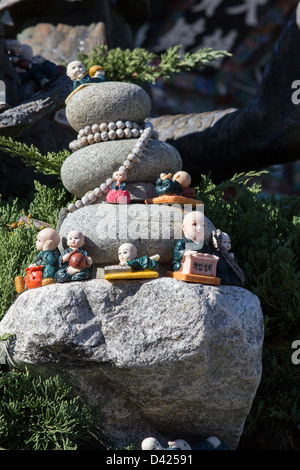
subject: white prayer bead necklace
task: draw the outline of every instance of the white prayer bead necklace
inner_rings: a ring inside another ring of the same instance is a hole
[[[143,129],[136,122],[126,121],[120,121],[105,123],[95,124],[91,126],[87,126],[79,131],[77,139],[73,141],[69,144],[69,148],[73,151],[79,150],[79,149],[91,144],[97,143],[104,142],[111,140],[126,138],[127,139],[140,137],[143,133]]]
[[[134,164],[138,163],[143,156],[143,152],[147,146],[151,137],[157,138],[157,133],[153,131],[153,127],[152,123],[148,122],[145,124],[141,134],[136,144],[131,153],[129,153],[126,159],[123,164],[123,166],[119,167],[119,171],[127,171],[133,168]],[[68,209],[69,212],[73,212],[78,209],[96,202],[97,199],[101,197],[109,191],[114,181],[114,177],[106,179],[106,182],[101,184],[93,190],[86,192],[85,195],[74,203],[69,204]]]

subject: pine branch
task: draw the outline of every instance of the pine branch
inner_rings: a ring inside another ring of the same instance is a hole
[[[61,151],[57,153],[53,152],[49,152],[45,155],[42,155],[36,147],[32,145],[30,147],[24,143],[16,142],[10,137],[8,138],[0,136],[0,149],[12,157],[18,157],[28,166],[33,166],[36,172],[40,172],[46,175],[55,175],[60,176],[60,171],[63,161],[71,154],[67,150]]]
[[[231,179],[224,181],[205,192],[204,194],[211,194],[216,192],[217,191],[221,191],[227,188],[233,187],[237,187],[241,185],[246,185],[255,178],[259,178],[263,176],[262,175],[270,173],[266,170],[261,170],[263,171],[255,172],[257,171],[252,171],[244,173],[235,174]]]
[[[173,75],[185,71],[191,71],[207,65],[210,61],[232,55],[226,51],[216,51],[211,48],[202,49],[194,53],[186,53],[182,55],[180,51],[182,47],[180,44],[169,49],[161,55],[157,55],[142,48],[136,48],[133,50],[116,48],[108,50],[107,46],[99,46],[93,49],[91,54],[82,53],[78,55],[78,59],[83,62],[87,70],[93,65],[97,64],[103,66],[107,80],[126,81],[135,83],[148,82],[154,84],[158,78],[168,79]]]

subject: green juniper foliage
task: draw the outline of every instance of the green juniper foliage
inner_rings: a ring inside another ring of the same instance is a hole
[[[207,64],[207,62],[232,55],[226,51],[216,51],[211,48],[202,49],[194,53],[190,53],[180,54],[181,44],[170,48],[164,53],[159,56],[142,48],[136,48],[133,50],[117,48],[108,50],[108,46],[97,46],[90,54],[82,53],[78,54],[78,59],[84,64],[87,71],[93,65],[101,65],[105,71],[105,76],[108,81],[123,81],[140,84],[143,83],[150,83],[154,84],[158,78],[167,79],[173,75],[181,72],[194,70]]]
[[[277,198],[273,195],[265,197],[261,195],[261,184],[253,181],[249,187],[249,179],[258,175],[252,172],[247,175],[236,175],[231,180],[215,186],[208,177],[203,177],[201,184],[197,189],[197,193],[204,204],[205,214],[219,228],[231,235],[233,250],[246,277],[245,288],[257,295],[260,300],[264,316],[265,336],[263,354],[263,370],[261,382],[245,427],[240,447],[254,449],[300,449],[299,434],[297,425],[300,421],[300,367],[292,363],[291,358],[293,341],[300,338],[300,243],[300,198],[296,196],[288,196]],[[224,191],[229,188],[236,188],[236,195],[224,198]],[[248,184],[241,184],[243,180]]]
[[[5,373],[0,371],[0,445],[4,448],[10,450],[75,450],[90,438],[89,430],[93,428],[98,413],[81,403],[78,397],[71,398],[71,388],[58,376],[43,380],[39,377],[34,379],[28,372],[13,371]]]
[[[0,136],[0,150],[1,150],[7,153],[12,157],[16,156],[21,158],[24,163],[28,166],[33,166],[36,172],[40,172],[46,175],[56,175],[60,177],[60,171],[62,164],[66,158],[70,155],[70,152],[66,150],[57,153],[53,152],[48,152],[45,156],[41,154],[39,150],[35,146],[31,145],[30,147],[26,144],[14,141],[11,137]]]

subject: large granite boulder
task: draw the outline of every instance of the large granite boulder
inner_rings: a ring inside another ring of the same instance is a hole
[[[5,346],[8,360],[20,369],[26,366],[33,372],[45,376],[62,373],[85,402],[92,406],[100,405],[103,413],[99,426],[110,443],[115,446],[123,446],[133,442],[141,443],[146,436],[155,435],[165,447],[168,439],[182,438],[193,444],[203,437],[214,435],[227,442],[231,449],[236,448],[260,380],[263,333],[263,318],[259,300],[256,296],[243,288],[224,286],[219,287],[186,283],[171,278],[160,278],[150,281],[116,281],[96,280],[52,285],[27,291],[20,295],[0,323],[0,335],[7,333],[15,334]]]

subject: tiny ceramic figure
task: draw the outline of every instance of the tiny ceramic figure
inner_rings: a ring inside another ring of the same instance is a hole
[[[118,252],[119,259],[121,265],[127,265],[131,267],[134,271],[138,271],[148,269],[152,271],[156,271],[158,269],[160,256],[157,254],[150,257],[146,255],[138,258],[137,255],[137,249],[133,244],[129,243],[125,243],[120,246]]]
[[[141,444],[141,449],[144,450],[165,450],[161,445],[158,440],[153,437],[148,437],[143,440]]]
[[[89,74],[91,78],[96,78],[100,81],[106,81],[105,76],[105,72],[102,66],[98,65],[92,65],[89,70]]]
[[[45,228],[38,233],[36,243],[36,247],[39,252],[31,265],[26,270],[26,275],[24,281],[20,275],[15,280],[16,288],[18,293],[20,293],[27,289],[44,286],[55,282],[54,278],[59,266],[59,254],[56,250],[60,240],[58,232],[51,228]]]
[[[56,64],[48,60],[40,54],[32,56],[31,63],[32,67],[31,68],[31,73],[35,82],[39,84],[40,87],[47,89],[51,84],[54,81],[59,77],[59,72]]]
[[[167,194],[181,196],[183,193],[184,188],[189,188],[191,181],[191,177],[187,172],[183,171],[179,171],[172,176],[171,174],[164,174],[162,173],[156,182],[156,194],[159,196]]]
[[[203,240],[205,228],[203,225],[204,223],[204,215],[198,211],[194,211],[189,213],[184,217],[182,226],[184,237],[177,242],[175,246],[174,251],[173,267],[174,271],[179,271],[181,267],[182,262],[184,255],[186,256],[188,252],[187,250],[192,251],[199,253],[205,253],[210,254],[210,249],[207,243]]]
[[[22,54],[22,44],[18,40],[14,40],[9,42],[8,47],[9,60],[11,61],[16,71],[20,76],[23,83],[31,79],[30,71],[31,67],[30,61],[25,58]]]
[[[104,268],[105,275],[105,279],[111,280],[116,279],[127,279],[150,278],[158,277],[159,259],[161,258],[158,254],[151,256],[145,255],[141,257],[137,257],[137,250],[134,244],[128,243],[124,243],[118,248],[119,265],[115,266],[108,266]]]
[[[82,247],[85,241],[82,232],[75,230],[68,233],[68,237],[67,242],[68,248],[63,251],[59,259],[59,268],[55,275],[55,282],[61,283],[75,281],[87,280],[92,278],[93,260]]]
[[[58,78],[59,74],[56,64],[46,59],[39,54],[34,56],[33,55],[31,47],[27,45],[22,45],[19,41],[15,40],[9,43],[9,57],[21,79],[22,83],[25,83],[32,80],[38,88],[39,87],[47,90],[51,83]]]
[[[177,450],[192,450],[191,446],[184,440],[182,439],[177,439],[174,441],[169,441],[168,444],[168,449]]]
[[[242,286],[244,285],[245,279],[244,273],[238,265],[233,253],[230,252],[231,246],[231,242],[230,238],[228,234],[218,229],[212,233],[212,243],[215,249],[216,250],[212,253],[220,258],[217,264],[217,275],[221,280],[221,284],[229,285]]]
[[[191,176],[187,172],[183,171],[179,171],[173,175],[170,172],[169,174],[161,173],[159,178],[156,181],[156,191],[157,197],[150,199],[146,199],[145,204],[159,203],[168,203],[175,204],[173,203],[184,204],[202,204],[201,200],[194,199],[194,189],[190,187],[191,181]]]
[[[67,65],[67,75],[73,82],[73,90],[77,89],[79,86],[94,83],[104,82],[102,77],[91,77],[87,71],[86,71],[85,67],[82,62],[78,61],[73,61]]]
[[[176,439],[173,441],[168,441],[168,447],[166,448],[162,447],[162,446],[157,439],[153,437],[149,437],[144,439],[141,444],[141,450],[177,450],[181,451],[200,450],[229,450],[229,447],[225,441],[220,441],[216,436],[211,436],[206,439],[202,438],[198,443],[190,445],[188,442],[182,439]]]
[[[123,204],[121,203],[129,204],[131,200],[129,192],[126,189],[126,185],[125,181],[127,180],[127,174],[125,170],[119,170],[113,173],[113,177],[114,181],[111,188],[107,194],[106,199],[107,202],[112,203]]]
[[[182,226],[184,237],[177,241],[174,250],[173,266],[174,272],[167,272],[167,275],[181,280],[193,282],[207,283],[216,285],[220,285],[220,279],[216,277],[216,265],[219,258],[211,253],[209,246],[205,241],[205,228],[204,215],[199,211],[192,211],[184,217]]]

